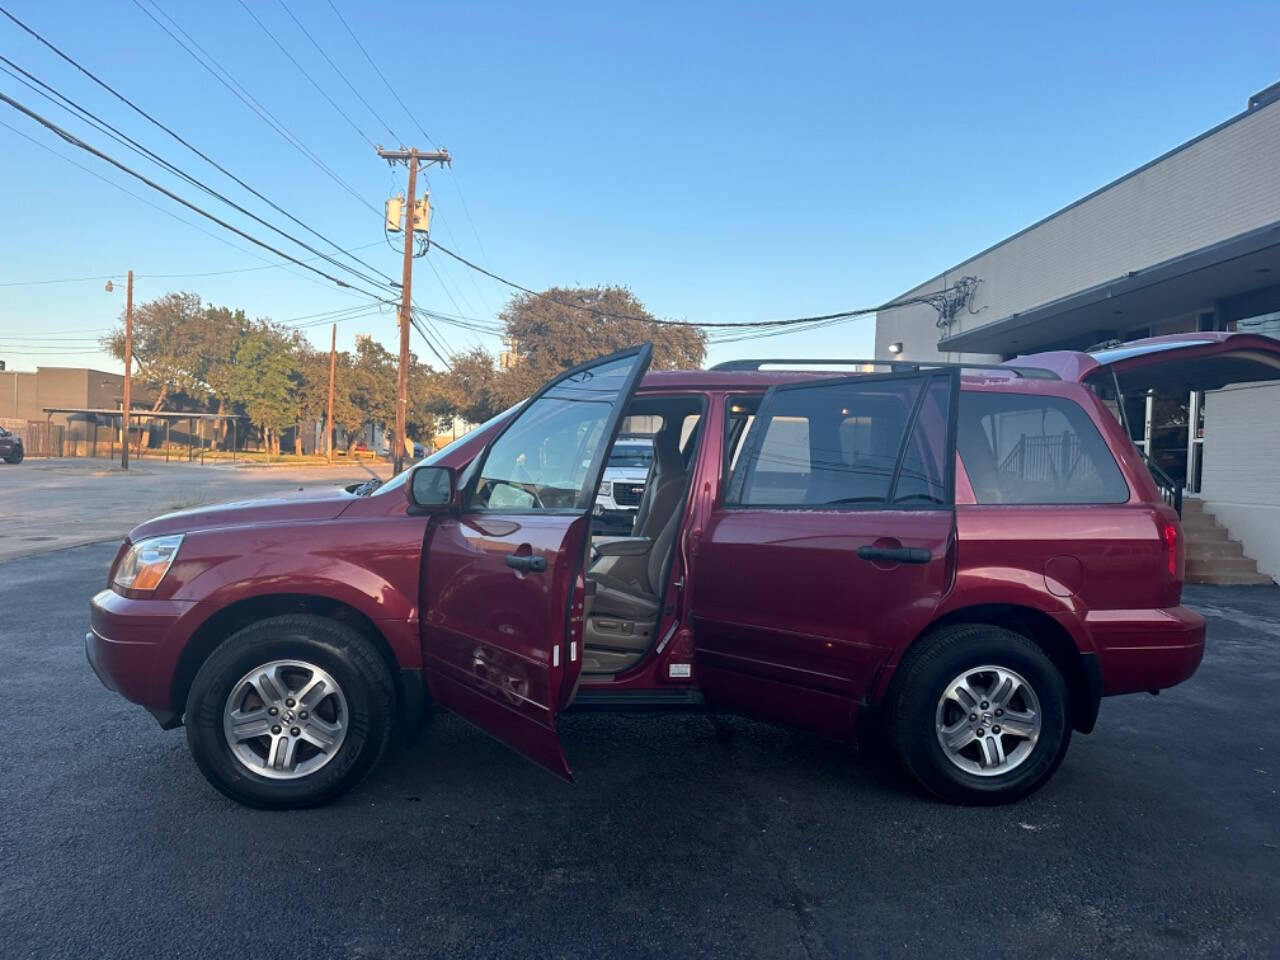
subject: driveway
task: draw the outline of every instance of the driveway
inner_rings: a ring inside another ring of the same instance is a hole
[[[579,782],[566,786],[450,715],[434,718],[420,743],[391,755],[370,779],[329,809],[279,814],[238,808],[206,785],[187,756],[182,731],[161,732],[146,713],[102,689],[82,657],[87,597],[102,583],[113,546],[98,544],[0,564],[3,759],[0,770],[0,939],[4,957],[365,957],[890,957],[1275,956],[1280,953],[1280,588],[1188,588],[1187,601],[1210,617],[1210,647],[1198,676],[1165,694],[1108,700],[1095,735],[1077,737],[1055,781],[1028,801],[992,810],[950,807],[925,800],[890,769],[821,739],[743,720],[692,715],[569,715],[561,730]]]

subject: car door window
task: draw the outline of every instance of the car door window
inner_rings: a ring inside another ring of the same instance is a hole
[[[874,377],[822,382],[774,389],[750,430],[743,453],[733,469],[727,504],[743,506],[824,507],[947,505],[950,499],[947,451],[952,385],[949,376],[928,374],[917,376]]]
[[[590,503],[599,471],[592,469],[595,459],[603,455],[605,444],[601,442],[615,404],[636,364],[630,356],[583,371],[558,383],[530,403],[492,445],[485,458],[469,505],[472,510],[487,511],[583,509]]]

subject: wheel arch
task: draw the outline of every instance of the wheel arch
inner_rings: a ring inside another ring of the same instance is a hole
[[[423,689],[420,670],[404,668],[399,662],[387,637],[374,621],[358,609],[343,601],[319,595],[302,593],[282,593],[251,596],[227,605],[210,616],[194,631],[184,647],[175,671],[170,694],[175,726],[181,722],[190,688],[201,666],[219,646],[238,631],[251,624],[271,617],[289,614],[309,614],[330,619],[349,627],[366,639],[384,661],[396,682],[396,711],[398,721],[411,722],[422,709]]]
[[[1041,610],[1021,604],[1003,603],[989,603],[963,607],[952,610],[932,621],[904,648],[894,664],[888,668],[877,687],[878,703],[883,704],[891,694],[897,665],[924,639],[941,628],[958,624],[985,624],[1006,629],[1024,636],[1041,648],[1061,673],[1068,687],[1072,711],[1072,727],[1083,733],[1091,732],[1096,721],[1101,695],[1101,678],[1096,655],[1091,651],[1082,651],[1069,630],[1057,619]]]

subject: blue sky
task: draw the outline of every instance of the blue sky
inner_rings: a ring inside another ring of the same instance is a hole
[[[454,173],[430,172],[436,238],[526,286],[625,283],[660,316],[709,322],[810,315],[880,303],[1242,110],[1248,96],[1280,78],[1280,4],[676,4],[391,3],[333,0],[427,132],[455,155]],[[293,267],[199,277],[163,277],[263,266],[249,246],[0,105],[0,121],[236,246],[221,242],[142,203],[0,126],[0,355],[12,369],[85,364],[118,369],[91,341],[120,315],[124,285],[107,294],[101,282],[2,285],[137,272],[137,301],[181,289],[258,316],[288,320],[365,302]],[[344,191],[216,82],[132,3],[0,1],[20,18],[299,219],[398,279],[401,261],[382,236],[381,218]],[[274,45],[236,0],[158,0],[165,10],[292,132],[376,209],[404,184]],[[303,235],[0,17],[0,53],[178,164],[297,234]],[[427,146],[323,0],[284,0],[399,139]],[[415,300],[425,307],[491,320],[510,292],[435,253],[416,265]],[[368,138],[390,144],[392,136],[324,61],[277,0],[245,1]],[[869,317],[825,330],[714,348],[713,361],[750,354],[869,355],[874,321]],[[264,240],[273,236],[92,131],[2,73],[0,90]],[[364,331],[392,345],[395,316],[389,311],[340,323],[340,348]],[[456,350],[477,342],[471,333],[445,327],[445,338]],[[327,347],[328,325],[306,331]]]

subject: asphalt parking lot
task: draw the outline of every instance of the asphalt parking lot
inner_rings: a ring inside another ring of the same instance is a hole
[[[739,719],[583,714],[565,718],[562,733],[579,782],[565,786],[450,715],[434,718],[420,744],[396,752],[359,788],[326,810],[273,814],[238,808],[206,785],[188,758],[182,732],[162,733],[146,713],[103,690],[83,660],[88,598],[102,583],[114,545],[101,543],[0,563],[0,730],[0,952],[6,957],[732,957],[1276,956],[1280,950],[1280,588],[1188,588],[1187,600],[1211,618],[1209,650],[1198,676],[1174,691],[1106,701],[1097,733],[1076,739],[1056,780],[1026,802],[993,810],[948,807],[921,798],[891,769],[823,740]]]

